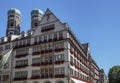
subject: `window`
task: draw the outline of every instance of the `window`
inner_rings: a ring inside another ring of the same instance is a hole
[[[71,54],[70,58],[70,62],[71,60],[73,63],[73,58]]]
[[[59,39],[62,39],[63,37],[63,33],[61,31],[59,34]]]
[[[60,75],[65,73],[64,67],[58,67],[60,68],[55,68],[55,73],[56,75]]]
[[[64,42],[58,42],[60,43],[55,43],[54,46],[54,48],[64,48]]]
[[[36,23],[34,23],[35,28],[37,26],[39,25]]]
[[[73,70],[74,69],[70,68],[70,75],[73,75]]]
[[[44,26],[41,28],[41,32],[43,32],[50,31],[54,29],[54,24],[50,24],[52,25]]]
[[[29,39],[27,39],[27,44],[30,44],[31,40]]]
[[[39,36],[39,42],[43,41],[42,40],[42,36]]]
[[[47,35],[49,36],[49,40],[52,39],[52,34]]]
[[[32,70],[32,74],[33,78],[35,76],[40,76],[40,70]]]
[[[14,31],[9,31],[9,35],[13,35],[14,33]]]
[[[23,40],[23,45],[26,45],[26,40]]]
[[[5,45],[5,50],[6,50],[10,49],[10,45]]]
[[[53,75],[54,73],[54,68],[49,68],[49,75]]]
[[[64,54],[57,54],[59,55],[55,55],[55,61],[63,61],[64,59]]]
[[[37,42],[38,41],[38,37],[35,37],[34,40],[34,42]]]
[[[0,76],[0,81],[2,81],[2,76]]]
[[[9,79],[9,75],[3,75],[3,81],[8,81]]]
[[[57,39],[57,33],[54,33],[54,39]]]
[[[17,71],[19,72],[15,72],[15,78],[27,78],[28,71]]]
[[[29,49],[27,48],[22,49],[16,50],[16,56],[22,55],[26,54],[27,55],[29,51]]]
[[[38,58],[33,58],[32,60],[32,64],[40,63],[41,60],[40,57]]]
[[[42,41],[47,42],[47,34],[46,36],[45,34],[44,39],[44,40]]]
[[[0,47],[0,51],[3,51],[3,47]]]
[[[40,52],[41,50],[41,46],[37,46],[33,48],[33,52]]]
[[[27,66],[28,64],[28,59],[24,60],[20,60],[16,61],[16,66]]]
[[[8,69],[9,67],[9,63],[7,63],[4,65],[4,69]]]
[[[11,27],[15,25],[14,24],[13,22],[10,22],[10,25]]]

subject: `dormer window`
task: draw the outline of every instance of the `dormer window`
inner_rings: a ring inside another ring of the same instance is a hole
[[[41,32],[44,32],[54,30],[55,26],[54,24],[50,24],[52,25],[44,26],[41,28]]]

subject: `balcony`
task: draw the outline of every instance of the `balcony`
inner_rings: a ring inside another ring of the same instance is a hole
[[[25,57],[29,54],[28,53],[24,54],[17,55],[14,57],[19,58]]]

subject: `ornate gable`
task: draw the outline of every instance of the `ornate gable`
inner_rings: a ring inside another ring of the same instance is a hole
[[[48,9],[47,9],[41,20],[40,25],[35,31],[33,35],[34,36],[44,34],[48,33],[46,34],[53,32],[61,31],[66,29],[64,25],[63,26],[63,22],[62,24],[59,19]]]

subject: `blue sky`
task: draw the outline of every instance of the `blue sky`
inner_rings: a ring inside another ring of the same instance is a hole
[[[20,10],[22,14],[22,20],[21,27],[21,31],[30,29],[31,21],[30,12],[35,8],[40,8],[44,13],[48,7],[62,22],[68,22],[71,28],[76,35],[82,44],[83,43],[89,42],[90,46],[90,50],[93,57],[99,67],[104,69],[107,75],[109,68],[110,68],[115,65],[120,65],[120,54],[119,56],[120,48],[120,0],[1,0],[0,3],[0,37],[1,37],[5,36],[7,23],[7,11],[11,8],[16,8]]]

